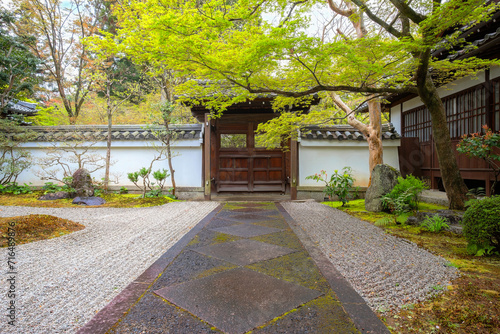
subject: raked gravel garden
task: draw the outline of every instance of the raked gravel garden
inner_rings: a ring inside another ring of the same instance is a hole
[[[219,204],[214,202],[173,202],[162,206],[142,208],[40,208],[13,206],[0,206],[0,217],[10,217],[31,214],[48,214],[67,219],[84,225],[85,229],[60,237],[17,246],[18,276],[18,323],[13,332],[5,322],[1,322],[1,333],[73,333],[88,321],[123,289],[204,217]],[[400,308],[422,302],[433,294],[447,290],[453,280],[460,276],[457,268],[448,261],[404,239],[390,235],[381,228],[336,209],[317,203],[309,202],[282,202],[284,208],[317,245],[364,299],[372,309],[382,315],[387,311],[397,312]],[[7,249],[1,249],[3,259],[7,258]],[[1,304],[6,304],[6,296],[2,294]],[[2,281],[2,290],[6,289],[6,282]]]

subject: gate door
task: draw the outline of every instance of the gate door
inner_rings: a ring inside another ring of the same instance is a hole
[[[236,125],[230,126],[226,125],[218,130],[216,134],[217,138],[217,154],[216,158],[217,168],[216,187],[218,192],[223,191],[257,192],[264,191],[285,192],[285,159],[284,154],[281,149],[268,150],[264,148],[255,148],[254,133],[254,124],[247,125]]]

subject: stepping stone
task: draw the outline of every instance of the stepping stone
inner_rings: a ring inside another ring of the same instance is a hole
[[[238,222],[249,223],[257,222],[262,220],[266,217],[261,216],[263,215],[253,214],[255,213],[247,214],[242,214],[238,213],[238,214],[224,217],[224,218],[236,221]]]
[[[224,227],[228,226],[232,226],[236,224],[241,224],[243,223],[229,220],[229,218],[224,219],[216,217],[212,220],[211,220],[207,226],[207,228],[211,229],[214,228]]]
[[[156,294],[202,319],[226,333],[236,334],[244,333],[269,321],[321,295],[321,292],[303,287],[293,283],[281,280],[243,268],[238,268],[200,279],[165,288],[155,291]]]
[[[240,240],[214,245],[197,248],[192,250],[202,254],[214,257],[238,265],[243,266],[257,262],[267,260],[295,252],[298,250],[296,250],[252,240],[244,239]]]
[[[240,225],[236,225],[213,228],[211,230],[223,233],[228,234],[234,235],[242,237],[249,238],[262,235],[275,233],[283,230],[274,228],[256,225],[248,224],[242,224]]]

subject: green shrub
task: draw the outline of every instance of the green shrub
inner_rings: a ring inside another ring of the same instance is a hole
[[[421,226],[422,226],[428,229],[429,231],[434,232],[440,232],[440,231],[449,227],[448,222],[446,218],[438,215],[435,215],[431,216],[427,216],[421,224]]]
[[[33,193],[33,190],[29,185],[25,183],[25,184],[21,186],[14,182],[13,182],[3,185],[0,184],[0,193],[12,194],[16,195],[21,194]]]
[[[69,192],[73,192],[74,190],[73,188],[66,184],[62,185],[58,185],[51,182],[46,182],[42,188],[42,189],[44,192],[44,194],[51,193],[55,193],[61,191]]]
[[[349,167],[344,167],[340,174],[338,170],[334,171],[329,180],[326,171],[323,170],[318,174],[307,176],[306,179],[312,179],[316,181],[325,183],[325,187],[324,192],[331,200],[333,196],[337,196],[341,202],[343,207],[351,199],[356,197],[359,187],[354,187],[355,178],[352,175],[352,169]]]
[[[417,178],[410,174],[406,178],[398,177],[398,182],[394,188],[392,189],[390,193],[382,197],[382,204],[386,210],[397,213],[405,212],[411,210],[418,209],[418,197],[423,190],[428,188],[424,181]]]
[[[492,254],[500,251],[500,195],[473,201],[464,214],[463,219],[463,233],[469,243],[468,250],[476,255]]]

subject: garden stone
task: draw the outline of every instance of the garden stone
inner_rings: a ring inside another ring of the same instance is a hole
[[[76,196],[81,197],[90,197],[94,195],[94,188],[92,184],[92,179],[89,172],[86,169],[80,168],[73,175],[73,180],[71,185],[75,190]]]
[[[99,197],[76,197],[73,201],[72,203],[75,204],[91,206],[96,206],[105,204],[106,202],[103,198]]]
[[[383,210],[381,198],[392,190],[397,183],[397,178],[401,175],[399,171],[392,167],[388,165],[384,164],[379,164],[373,169],[371,179],[371,186],[367,189],[365,197],[365,208],[367,211],[378,212]]]
[[[64,191],[60,191],[58,192],[45,194],[38,198],[38,200],[56,200],[70,198],[72,197],[72,194]]]
[[[413,216],[411,216],[407,218],[406,223],[406,224],[410,225],[414,225],[416,226],[420,225],[420,222],[417,217]]]

